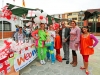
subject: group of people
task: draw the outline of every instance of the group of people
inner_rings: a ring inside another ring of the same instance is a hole
[[[51,24],[49,25],[48,30],[45,30],[45,24],[41,23],[40,26],[40,28],[32,32],[33,39],[34,37],[36,41],[36,44],[37,48],[36,46],[38,52],[38,56],[40,60],[41,65],[46,63],[45,60],[46,57],[49,62],[51,59],[51,63],[54,64],[56,59],[57,60],[60,62],[62,62],[62,60],[66,60],[66,64],[69,64],[69,50],[70,48],[72,51],[72,62],[70,62],[70,64],[74,67],[76,67],[78,62],[77,59],[77,55],[76,51],[79,50],[80,50],[80,54],[82,55],[83,59],[84,66],[81,66],[80,69],[84,69],[87,75],[89,74],[88,67],[88,62],[89,56],[93,54],[94,52],[94,47],[97,45],[98,41],[96,37],[92,34],[90,34],[89,29],[89,27],[88,26],[84,26],[81,28],[78,27],[75,21],[72,21],[70,25],[70,26],[67,27],[63,21],[61,24],[61,28],[59,28],[55,30],[53,30],[53,25]],[[64,55],[63,59],[60,53],[60,49],[63,48]],[[54,48],[56,51],[56,56],[54,53]],[[49,45],[46,44],[50,43],[49,44]],[[49,36],[49,41],[48,39]]]
[[[92,34],[90,34],[89,29],[89,27],[88,26],[84,26],[81,28],[78,27],[75,21],[71,21],[70,26],[66,26],[65,23],[66,22],[61,22],[61,29],[60,27],[55,30],[53,28],[53,24],[50,24],[47,31],[45,28],[45,24],[44,23],[40,23],[40,28],[39,28],[36,30],[32,31],[31,35],[33,36],[31,37],[35,39],[35,46],[37,50],[37,55],[40,60],[40,64],[46,64],[45,58],[46,60],[46,57],[49,62],[50,60],[53,65],[56,61],[57,59],[60,62],[62,62],[62,60],[66,60],[66,64],[69,64],[69,59],[70,59],[69,54],[69,49],[73,50],[72,51],[72,62],[70,62],[70,64],[74,67],[76,67],[78,62],[77,59],[77,52],[75,52],[79,50],[81,55],[82,55],[83,59],[83,64],[85,65],[80,67],[81,70],[85,70],[85,71],[87,75],[89,74],[88,67],[88,60],[90,55],[94,54],[94,47],[97,45],[98,41],[96,37]],[[22,28],[19,28],[19,32],[20,36],[16,38],[16,41],[18,41],[18,39],[21,39],[25,36],[22,34],[20,34],[20,30],[22,30]],[[63,48],[64,55],[63,59],[60,53],[60,49]],[[54,54],[54,50],[56,50],[56,54]],[[16,36],[18,36],[17,34]]]

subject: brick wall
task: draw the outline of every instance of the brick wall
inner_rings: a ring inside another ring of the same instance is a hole
[[[10,31],[4,31],[3,34],[3,38],[8,38],[12,37],[14,32]],[[0,39],[2,39],[2,32],[0,30]]]

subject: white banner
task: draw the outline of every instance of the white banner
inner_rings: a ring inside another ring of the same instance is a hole
[[[19,57],[15,58],[14,63],[14,68],[16,72],[24,68],[25,67],[34,60],[37,56],[36,49],[34,48],[28,48],[28,50],[22,53]]]

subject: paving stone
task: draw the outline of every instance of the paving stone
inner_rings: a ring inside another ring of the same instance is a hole
[[[24,73],[21,75],[31,75],[28,73]]]
[[[48,68],[45,68],[44,71],[47,72],[52,72],[52,70],[49,66]]]
[[[20,74],[25,73],[29,73],[31,69],[27,66],[28,67],[23,68],[25,69],[20,70]]]
[[[38,73],[38,70],[37,69],[33,69],[30,71],[30,75],[34,75]]]
[[[53,72],[55,74],[60,73],[60,70],[62,69],[56,68],[58,69],[53,69],[52,73]]]
[[[44,75],[56,75],[52,72],[48,72]]]
[[[35,65],[31,65],[30,68],[32,69],[36,69],[38,67]]]
[[[44,75],[45,71],[40,71],[36,74],[39,75]]]

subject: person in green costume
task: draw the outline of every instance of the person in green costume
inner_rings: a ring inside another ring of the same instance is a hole
[[[38,54],[37,53],[39,60],[40,58],[40,63],[43,64],[47,63],[45,61],[46,56],[47,48],[45,45],[45,41],[47,40],[47,35],[45,29],[45,25],[46,24],[42,23],[40,24],[40,28],[32,32],[32,35],[35,40],[36,38],[36,42]],[[39,36],[34,36],[37,34]]]

